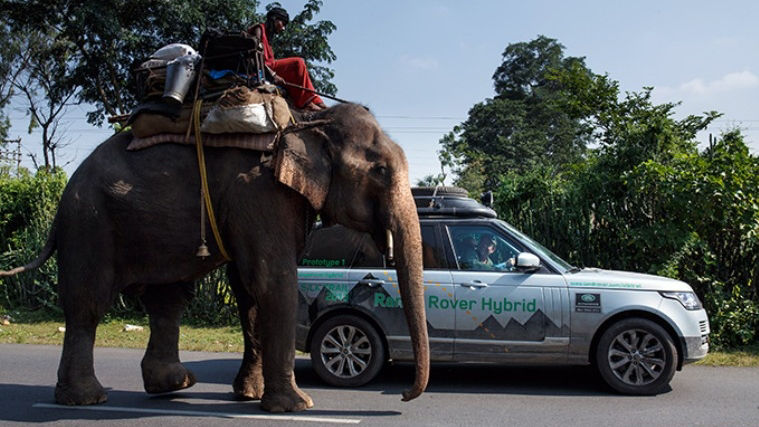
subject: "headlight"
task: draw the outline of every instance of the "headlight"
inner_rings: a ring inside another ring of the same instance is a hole
[[[692,292],[661,292],[661,295],[664,297],[677,300],[688,310],[699,310],[703,308],[702,304],[696,295]]]

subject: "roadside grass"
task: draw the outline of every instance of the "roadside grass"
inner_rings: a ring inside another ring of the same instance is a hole
[[[36,312],[6,311],[0,309],[0,316],[7,314],[12,317],[11,325],[0,325],[0,343],[62,345],[64,333],[60,331],[65,325],[62,317],[57,318],[47,313]],[[186,322],[180,327],[179,350],[215,352],[243,352],[242,334],[239,326],[206,327]],[[107,316],[98,327],[96,334],[96,347],[146,348],[150,332],[149,324],[147,316],[118,317]],[[704,366],[720,366],[759,367],[759,342],[742,348],[720,351],[711,351],[706,358],[695,364]],[[144,327],[142,331],[125,331],[126,324]]]
[[[755,367],[759,366],[759,343],[754,343],[739,349],[734,349],[718,351],[710,351],[706,358],[696,363],[697,365],[710,366],[724,366],[747,367]]]
[[[0,311],[0,316],[7,314],[12,318],[10,325],[0,325],[0,343],[62,345],[64,333],[65,321],[61,318],[37,312]],[[242,334],[240,327],[223,326],[219,327],[207,327],[190,324],[183,324],[180,329],[179,350],[217,352],[243,352]],[[115,317],[107,316],[97,327],[95,345],[99,347],[146,348],[151,333],[147,316]],[[125,331],[127,325],[140,326],[142,330]]]

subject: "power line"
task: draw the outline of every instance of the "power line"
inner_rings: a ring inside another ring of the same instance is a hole
[[[421,116],[399,115],[377,115],[376,118],[381,119],[402,119],[425,120],[466,120],[466,117],[460,117],[438,116]]]

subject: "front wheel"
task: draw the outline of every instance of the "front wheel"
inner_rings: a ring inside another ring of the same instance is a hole
[[[363,385],[371,381],[379,372],[385,363],[385,350],[383,342],[380,336],[372,325],[364,319],[349,315],[342,315],[329,319],[318,327],[313,336],[311,344],[310,353],[313,368],[321,379],[331,385],[343,387],[354,387]]]
[[[630,318],[619,321],[606,330],[600,338],[596,352],[596,363],[598,371],[607,384],[620,393],[636,395],[651,395],[663,392],[675,374],[677,362],[677,350],[671,337],[664,328],[652,321],[640,318]]]

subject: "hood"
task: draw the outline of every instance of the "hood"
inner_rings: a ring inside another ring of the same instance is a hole
[[[608,289],[640,290],[663,291],[693,291],[689,285],[682,281],[655,275],[622,271],[607,270],[592,268],[586,268],[578,272],[563,274],[570,288],[575,287],[584,287]]]

